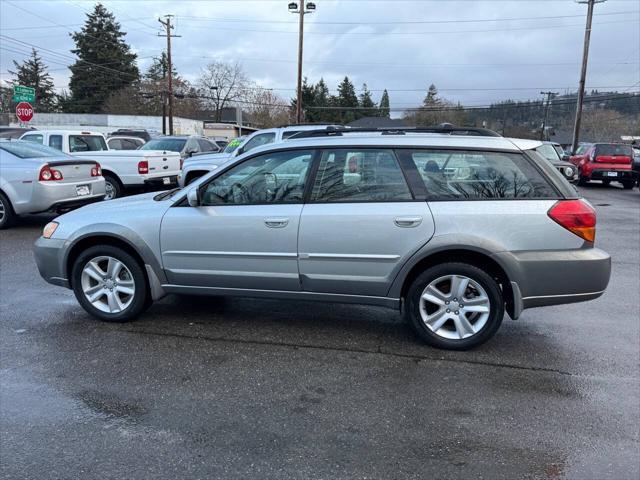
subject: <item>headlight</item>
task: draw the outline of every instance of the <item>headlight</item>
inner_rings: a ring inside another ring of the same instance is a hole
[[[574,171],[572,167],[567,167],[565,170],[565,176],[569,178],[573,178],[574,174]]]
[[[43,230],[43,237],[49,239],[54,233],[59,225],[57,222],[53,221],[54,222],[50,222],[46,225],[45,226]]]

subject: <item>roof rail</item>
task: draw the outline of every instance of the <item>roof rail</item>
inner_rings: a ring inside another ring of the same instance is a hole
[[[380,133],[383,135],[404,135],[407,133],[431,133],[455,135],[481,136],[492,137],[501,137],[501,135],[491,130],[478,127],[461,127],[446,125],[441,126],[423,127],[384,127],[378,128],[356,127],[342,127],[338,128],[332,127],[327,127],[323,129],[303,131],[291,136],[290,140],[297,139],[319,137],[342,136],[346,133]]]
[[[333,128],[338,127],[345,127],[344,125],[337,123],[333,124],[328,122],[316,122],[312,123],[292,123],[279,125],[274,128],[277,128],[300,127],[298,126],[309,127],[316,126],[320,129],[321,128],[329,127]]]

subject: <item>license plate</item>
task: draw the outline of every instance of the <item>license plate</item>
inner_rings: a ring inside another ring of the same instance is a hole
[[[607,172],[606,175],[610,177],[617,177],[618,175],[618,173],[616,172]]]
[[[169,177],[165,177],[161,180],[163,180],[163,184],[166,185],[170,184],[171,183],[171,179]]]
[[[91,191],[89,185],[78,185],[80,186],[76,186],[76,190],[77,196],[83,196],[90,195]]]

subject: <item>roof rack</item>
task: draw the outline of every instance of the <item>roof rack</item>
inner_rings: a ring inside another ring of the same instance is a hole
[[[430,133],[456,135],[481,136],[490,137],[501,137],[501,135],[489,129],[477,127],[461,127],[446,125],[441,126],[423,127],[384,127],[378,128],[356,127],[345,127],[339,128],[331,127],[327,127],[323,129],[303,131],[291,136],[290,140],[296,139],[320,137],[342,136],[346,133],[380,133],[383,135],[404,135],[407,133]]]
[[[322,122],[315,122],[311,123],[293,123],[278,125],[276,128],[302,127],[309,127],[316,126],[320,129],[321,128],[325,128],[346,127],[343,125],[338,123]]]

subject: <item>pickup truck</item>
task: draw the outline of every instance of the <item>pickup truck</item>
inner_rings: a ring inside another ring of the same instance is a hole
[[[55,148],[73,156],[95,161],[100,163],[105,181],[105,201],[121,196],[126,189],[138,189],[150,187],[169,188],[176,185],[181,168],[180,154],[175,152],[156,150],[129,150],[125,151],[109,150],[104,135],[98,132],[63,130],[39,130],[27,132],[20,139],[42,144]]]

